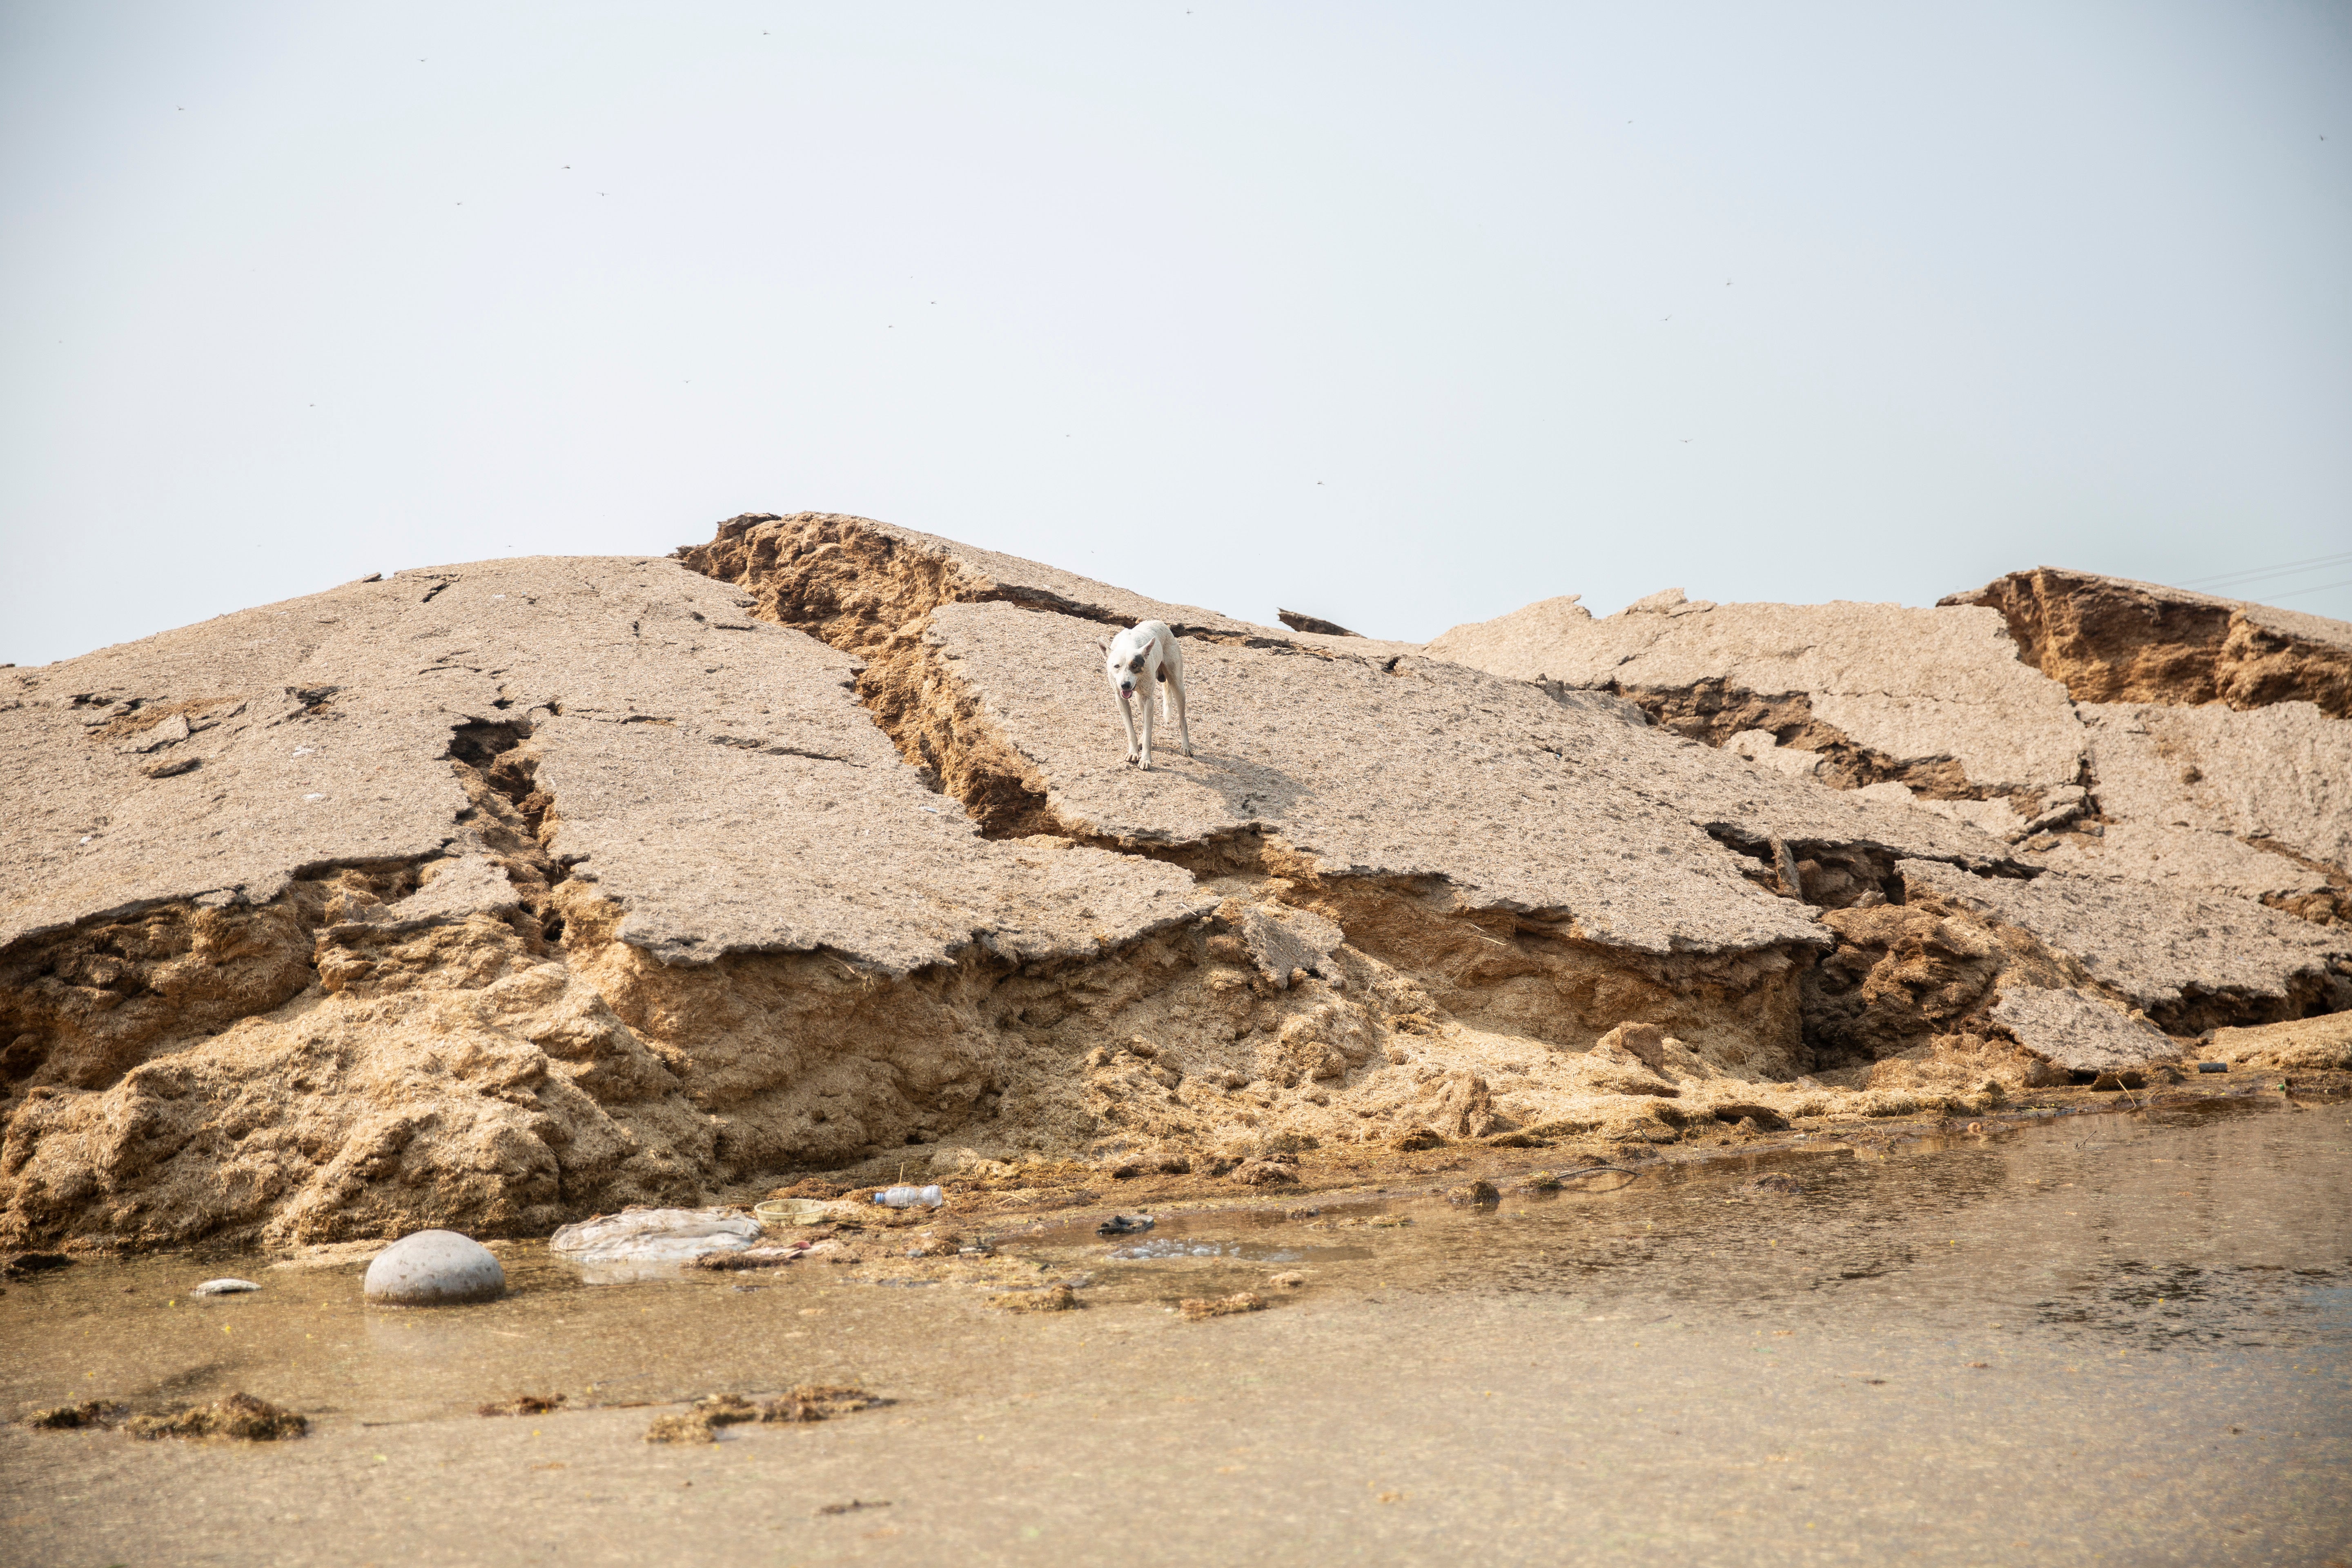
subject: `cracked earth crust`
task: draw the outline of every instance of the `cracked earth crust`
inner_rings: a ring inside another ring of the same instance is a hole
[[[1825,1081],[1906,1082],[1923,1037],[1957,1062],[1987,1024],[2042,1058],[2042,1070],[2084,1070],[2144,1047],[2113,1015],[2183,1037],[2218,1027],[2327,1016],[2352,1005],[2352,955],[2342,934],[2352,838],[2352,737],[2335,683],[2352,627],[2290,612],[2047,570],[2015,575],[1926,611],[1890,605],[1712,605],[1668,590],[1597,621],[1570,596],[1444,634],[1429,649],[1563,696],[1593,689],[1624,696],[1661,724],[1782,776],[1941,814],[2019,846],[2023,873],[1990,878],[1817,843],[1800,852],[1719,833],[1757,858],[1759,881],[1802,891],[1841,938],[1839,951],[1806,973],[1805,1024]],[[1937,918],[1870,908],[1876,897]]]
[[[878,1171],[940,1150],[1019,1170],[1190,1171],[1275,1184],[1299,1157],[1402,1160],[1446,1142],[1557,1142],[1626,1158],[1754,1119],[1974,1110],[2035,1085],[2179,1056],[2182,1030],[2292,1021],[2336,1006],[2350,963],[2323,939],[2269,966],[2215,956],[2196,890],[2140,944],[2102,941],[2095,878],[2042,866],[2170,807],[2132,758],[2229,755],[2231,737],[2110,723],[2120,812],[2106,816],[2072,709],[2032,697],[2039,738],[1973,740],[1937,753],[1921,702],[1743,686],[1600,689],[1483,673],[1399,644],[1249,624],[865,519],[750,514],[672,562],[619,557],[488,563],[398,574],[0,679],[0,761],[14,809],[0,846],[0,1242],[139,1247],[224,1238],[295,1247],[438,1226],[520,1236],[634,1203],[700,1205],[809,1171]],[[1091,641],[1139,618],[1165,619],[1187,640],[1198,755],[1127,769]],[[2328,803],[2208,763],[2248,855],[2290,884],[2331,850],[2303,824]]]

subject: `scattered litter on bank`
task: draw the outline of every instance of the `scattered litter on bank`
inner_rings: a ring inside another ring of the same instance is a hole
[[[709,1254],[746,1251],[761,1238],[763,1227],[758,1219],[735,1208],[633,1208],[613,1215],[602,1215],[558,1229],[548,1242],[550,1251],[592,1268],[591,1279],[607,1281],[633,1277],[632,1269],[690,1264]]]
[[[926,1186],[895,1185],[882,1189],[874,1194],[872,1201],[877,1205],[902,1209],[919,1205],[935,1208],[941,1206],[944,1202],[943,1191],[939,1184]]]

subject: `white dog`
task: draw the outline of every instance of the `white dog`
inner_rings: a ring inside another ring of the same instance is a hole
[[[1184,755],[1192,755],[1187,718],[1181,658],[1176,638],[1166,623],[1147,620],[1112,638],[1099,639],[1097,645],[1105,656],[1105,671],[1117,698],[1128,739],[1128,763],[1150,770],[1155,716],[1152,696],[1155,685],[1180,728]],[[1135,699],[1141,693],[1140,738],[1139,742]]]

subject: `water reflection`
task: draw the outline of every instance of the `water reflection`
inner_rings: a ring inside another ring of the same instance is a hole
[[[1277,1303],[1387,1310],[1410,1300],[1539,1304],[1577,1320],[1726,1323],[1765,1317],[1910,1337],[1972,1335],[2185,1353],[2352,1339],[2352,1118],[2339,1106],[2296,1113],[2211,1112],[2063,1120],[1941,1141],[1833,1141],[1707,1166],[1659,1166],[1617,1192],[1508,1193],[1496,1209],[1455,1209],[1420,1193],[1162,1215],[1150,1236],[1107,1245],[1084,1217],[1001,1237],[1003,1258],[1043,1278],[1081,1277],[1090,1310],[1029,1330],[1031,1341],[1155,1329],[1173,1296],[1265,1289],[1277,1269],[1304,1281],[1276,1289]],[[401,1420],[444,1415],[529,1389],[604,1400],[676,1399],[719,1387],[773,1388],[804,1378],[856,1382],[877,1356],[987,1354],[1008,1331],[986,1298],[1003,1288],[1003,1264],[841,1268],[809,1259],[749,1278],[681,1271],[599,1287],[538,1245],[502,1247],[511,1294],[483,1307],[404,1311],[365,1308],[357,1264],[309,1270],[174,1257],[89,1263],[13,1285],[0,1300],[0,1397],[13,1409],[100,1393],[152,1403],[214,1397],[241,1387],[301,1408]],[[187,1287],[226,1267],[264,1284],[257,1295],[195,1303]]]
[[[1165,1237],[1144,1242],[1112,1247],[1107,1256],[1124,1260],[1227,1258],[1273,1264],[1315,1261],[1327,1262],[1370,1257],[1370,1251],[1364,1247],[1287,1246],[1194,1237]]]

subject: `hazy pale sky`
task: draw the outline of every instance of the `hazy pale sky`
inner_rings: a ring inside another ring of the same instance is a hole
[[[2040,563],[2183,583],[2340,555],[2222,590],[2352,619],[2352,5],[2244,1],[1925,5],[1115,4],[270,5],[6,0],[0,29],[0,660],[37,663],[383,570],[512,554],[665,552],[739,510],[857,511],[1263,621],[1280,605],[1402,638],[1577,591],[1599,612],[1667,584],[1712,599],[1927,601]]]

